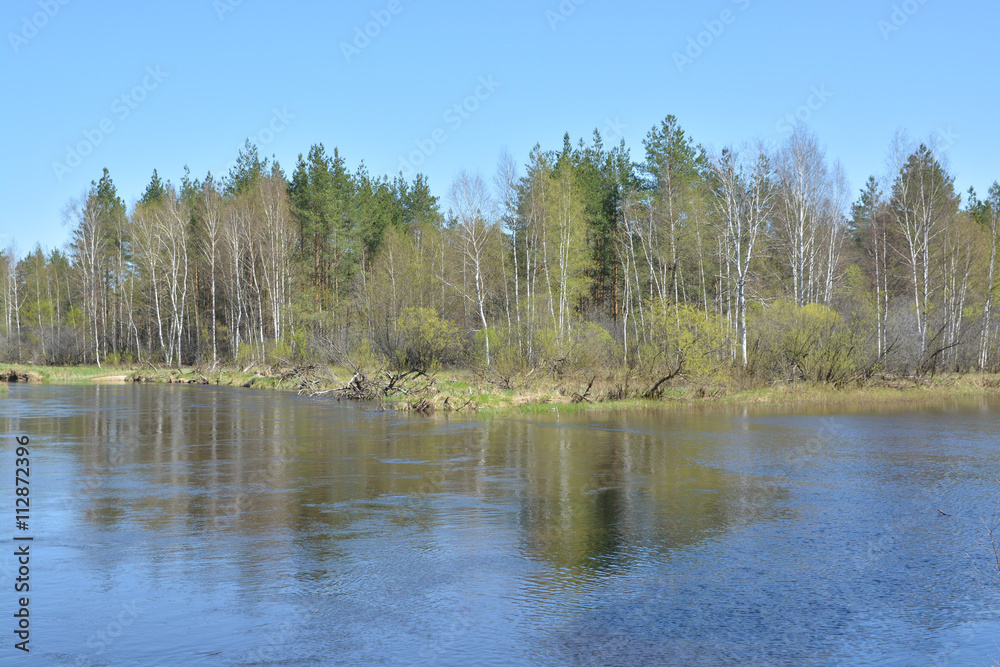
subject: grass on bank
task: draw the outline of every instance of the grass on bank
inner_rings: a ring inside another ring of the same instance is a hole
[[[728,386],[710,386],[676,381],[655,399],[633,398],[604,400],[616,390],[612,380],[596,380],[587,392],[588,381],[577,378],[539,378],[518,384],[515,389],[500,388],[468,370],[450,369],[435,373],[433,385],[420,394],[427,412],[442,411],[477,412],[484,416],[505,414],[538,415],[556,411],[567,414],[596,410],[607,411],[637,411],[677,407],[765,405],[774,406],[808,405],[849,408],[916,404],[1000,394],[1000,374],[950,374],[924,378],[882,378],[840,389],[831,385],[802,382],[747,389]],[[310,389],[325,391],[345,386],[354,373],[346,368],[326,367],[303,373],[300,369],[261,368],[208,370],[203,368],[155,369],[151,367],[37,366],[22,364],[0,364],[0,371],[14,371],[28,376],[30,382],[61,384],[134,381],[197,384],[297,391],[303,387],[303,380],[308,378]],[[411,409],[417,404],[414,395],[398,394],[380,401],[386,408]],[[7,390],[7,384],[0,381],[0,394]]]

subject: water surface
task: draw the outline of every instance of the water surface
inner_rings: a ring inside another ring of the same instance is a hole
[[[4,479],[13,479],[15,435],[31,436],[32,656],[41,664],[94,665],[378,664],[449,665],[718,665],[983,665],[1000,656],[1000,594],[985,588],[973,565],[988,568],[985,524],[1000,494],[1000,406],[984,401],[917,410],[843,414],[730,410],[536,417],[431,419],[273,392],[189,386],[25,386],[0,397]],[[3,561],[0,609],[13,609],[13,556]],[[18,657],[7,642],[0,654],[11,663]],[[10,483],[1,491],[14,505]]]

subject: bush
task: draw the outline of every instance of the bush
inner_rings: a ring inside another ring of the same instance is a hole
[[[765,308],[755,309],[750,325],[754,334],[757,364],[759,372],[793,381],[802,379],[839,385],[845,384],[858,369],[858,346],[865,332],[845,323],[837,312],[824,305],[812,303],[800,307],[790,300],[780,300]]]
[[[437,364],[453,364],[459,362],[462,356],[462,337],[456,326],[449,321],[440,319],[436,310],[429,308],[406,308],[396,321],[396,330],[401,340],[401,348],[397,353],[397,366],[425,371]]]
[[[650,344],[644,351],[645,364],[654,375],[676,372],[685,376],[706,379],[724,379],[728,377],[732,364],[732,345],[731,332],[726,320],[719,315],[707,313],[694,304],[668,304],[665,308],[652,303],[649,308]]]
[[[611,335],[604,327],[592,322],[581,322],[576,325],[572,333],[571,344],[567,357],[568,370],[579,372],[590,372],[596,369],[613,367],[621,357],[619,349]]]
[[[108,367],[119,368],[131,366],[135,363],[134,357],[130,351],[124,351],[122,352],[113,352],[108,354],[103,358],[102,363]]]
[[[288,365],[293,362],[294,354],[292,345],[284,339],[268,343],[266,347],[265,356],[265,360],[268,365],[276,367],[281,366]]]
[[[235,359],[236,365],[242,367],[247,367],[258,362],[258,351],[255,345],[251,343],[240,343]]]
[[[511,378],[528,369],[529,363],[526,356],[520,349],[516,330],[509,330],[505,327],[498,327],[487,331],[481,330],[477,332],[474,338],[474,362],[480,366],[485,366],[485,343],[488,336],[490,351],[490,368],[502,377]]]

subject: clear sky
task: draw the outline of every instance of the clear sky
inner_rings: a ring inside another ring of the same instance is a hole
[[[0,5],[0,74],[4,100],[0,112],[0,247],[15,242],[21,255],[39,243],[51,250],[70,238],[59,211],[107,168],[129,206],[141,194],[154,171],[177,184],[187,164],[195,177],[225,174],[247,136],[291,173],[297,155],[316,143],[339,148],[352,172],[363,159],[373,174],[394,173],[415,163],[428,176],[433,193],[443,198],[460,168],[491,174],[504,147],[523,165],[534,143],[557,150],[565,132],[588,139],[597,127],[611,144],[624,137],[634,160],[642,159],[642,139],[652,126],[671,113],[695,141],[714,148],[753,139],[778,142],[786,135],[788,114],[800,114],[827,148],[829,158],[842,161],[854,192],[870,174],[885,174],[889,142],[898,128],[921,140],[935,135],[947,150],[958,189],[984,192],[1000,175],[1000,88],[1000,2],[964,0],[843,0],[835,3],[780,0],[713,0],[709,2],[610,2],[599,0],[512,0],[494,3],[367,0],[360,2],[233,0],[110,1],[60,0],[4,0]]]

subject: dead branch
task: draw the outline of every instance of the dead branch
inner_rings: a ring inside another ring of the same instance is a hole
[[[593,403],[588,397],[596,379],[595,375],[590,381],[583,393],[579,393],[575,392],[572,395],[572,403],[577,403],[584,402]]]
[[[660,379],[654,384],[652,388],[643,395],[644,398],[654,398],[659,394],[657,393],[662,385],[680,374],[681,370],[680,365],[676,369]]]

